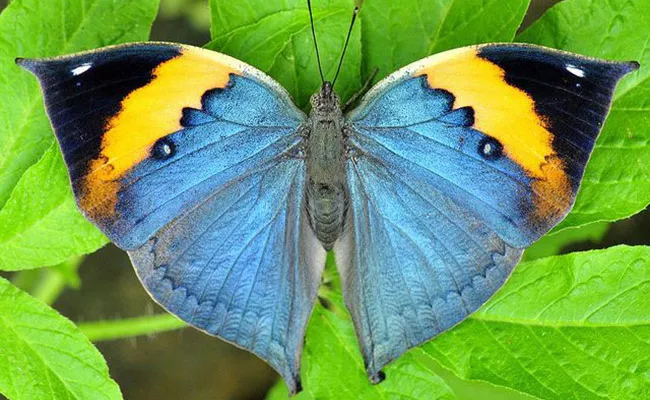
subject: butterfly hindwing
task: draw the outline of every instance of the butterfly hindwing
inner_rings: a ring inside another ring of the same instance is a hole
[[[299,363],[306,323],[313,306],[325,255],[305,221],[302,209],[305,173],[304,158],[298,155],[302,139],[298,129],[307,117],[293,105],[287,92],[261,72],[230,57],[202,49],[172,44],[145,43],[113,47],[65,57],[42,60],[19,60],[20,64],[37,75],[42,85],[47,110],[66,162],[77,202],[81,210],[118,246],[128,251],[144,286],[162,306],[196,327],[253,351],[280,372],[293,392],[299,389]]]
[[[636,68],[637,64],[605,62],[533,46],[505,44],[463,48],[436,55],[408,66],[386,78],[366,95],[360,106],[348,116],[352,128],[349,138],[350,155],[347,166],[351,202],[348,232],[335,246],[346,302],[352,314],[369,375],[375,381],[380,380],[381,368],[407,350],[454,326],[476,310],[504,284],[524,249],[559,222],[571,208],[587,161],[610,106],[613,91],[619,79]]]
[[[302,212],[304,185],[304,166],[300,160],[289,160],[281,163],[268,164],[253,173],[242,175],[230,184],[224,186],[169,223],[138,249],[132,250],[129,254],[141,280],[151,293],[164,307],[192,325],[251,351],[270,363],[284,378],[292,394],[300,390],[300,358],[307,321],[312,310],[326,254],[312,232]]]

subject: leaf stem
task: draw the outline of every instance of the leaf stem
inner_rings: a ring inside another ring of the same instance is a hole
[[[57,265],[45,268],[26,270],[16,273],[12,279],[12,283],[20,289],[29,293],[34,297],[48,305],[52,305],[67,287],[77,288],[80,284],[77,271],[84,257],[74,257]]]
[[[158,314],[155,315],[108,321],[100,321],[80,323],[77,324],[83,333],[93,342],[113,340],[170,331],[187,327],[187,324],[174,316],[170,314]]]
[[[65,288],[67,286],[67,282],[60,272],[49,269],[42,271],[43,274],[37,285],[35,285],[31,292],[34,297],[49,305],[53,304]]]

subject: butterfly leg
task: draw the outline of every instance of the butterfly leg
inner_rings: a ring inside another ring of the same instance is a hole
[[[368,91],[372,87],[372,83],[378,72],[378,68],[375,67],[372,72],[370,76],[366,81],[360,90],[353,94],[351,98],[344,104],[343,109],[344,114],[351,110],[357,103]]]

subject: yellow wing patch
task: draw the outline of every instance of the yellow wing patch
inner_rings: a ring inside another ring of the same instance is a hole
[[[479,57],[476,48],[463,48],[432,57],[433,62],[418,71],[415,75],[426,75],[430,87],[447,90],[455,96],[454,108],[472,107],[474,111],[476,129],[498,140],[503,146],[505,155],[521,166],[534,181],[532,185],[535,193],[535,204],[537,217],[544,218],[565,210],[571,205],[572,193],[570,182],[563,168],[563,163],[554,150],[552,144],[553,136],[544,120],[536,113],[534,100],[525,92],[506,83],[504,70],[489,61]]]
[[[182,110],[186,107],[201,108],[201,99],[203,94],[210,89],[226,87],[231,74],[242,74],[222,60],[219,54],[203,50],[183,48],[181,55],[159,65],[153,72],[153,78],[150,83],[130,93],[121,103],[121,110],[107,122],[104,135],[102,139],[100,156],[90,162],[88,173],[84,181],[84,188],[80,202],[82,208],[94,216],[110,217],[114,214],[119,186],[118,180],[130,169],[149,156],[152,147],[157,140],[181,129]]]

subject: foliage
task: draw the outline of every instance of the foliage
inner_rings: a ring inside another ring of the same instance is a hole
[[[459,376],[468,379],[478,379],[513,388],[546,399],[589,398],[634,399],[648,398],[650,394],[650,344],[649,317],[646,311],[650,305],[650,299],[647,295],[650,288],[650,248],[620,246],[604,250],[576,253],[521,263],[505,287],[490,302],[463,324],[424,346],[423,350]]]
[[[11,399],[117,399],[121,398],[120,390],[115,382],[110,379],[107,366],[101,355],[75,325],[44,304],[18,289],[5,279],[0,278],[0,331],[2,335],[0,342],[0,392]]]
[[[610,221],[628,217],[645,208],[650,201],[650,110],[646,99],[650,91],[650,53],[646,34],[650,29],[650,3],[645,0],[567,0],[554,7],[530,27],[515,37],[530,0],[364,1],[336,89],[345,99],[354,94],[377,66],[379,78],[412,61],[443,50],[475,43],[513,40],[534,43],[603,58],[641,61],[642,68],[621,83],[609,118],[589,164],[574,210],[556,230],[531,247],[506,286],[482,309],[460,325],[386,367],[387,381],[374,387],[368,383],[350,319],[344,308],[332,264],[327,268],[334,281],[321,292],[329,308],[317,305],[308,329],[303,364],[304,391],[297,398],[405,398],[450,399],[476,398],[476,393],[510,399],[617,398],[650,398],[649,332],[650,248],[616,247],[600,251],[555,255],[567,243],[588,238],[599,240]],[[47,285],[31,285],[35,271],[20,273],[14,280],[21,288],[28,289],[35,298],[0,279],[0,392],[9,398],[122,398],[115,383],[109,379],[104,361],[81,332],[95,340],[125,337],[182,327],[174,317],[156,316],[122,321],[84,324],[81,330],[37,299],[51,302],[67,282],[75,283],[77,261],[63,262],[72,257],[90,253],[107,242],[104,236],[84,219],[76,209],[58,147],[54,143],[35,79],[14,65],[13,58],[51,56],[128,41],[145,40],[157,12],[158,0],[15,0],[0,14],[0,93],[4,101],[0,113],[0,269],[8,272],[64,264],[43,270]],[[242,0],[238,2],[211,1],[211,47],[261,68],[284,85],[303,108],[320,83],[304,0]],[[316,28],[326,77],[333,77],[344,43],[354,0],[314,0]],[[287,398],[282,384],[271,391],[269,399]]]

